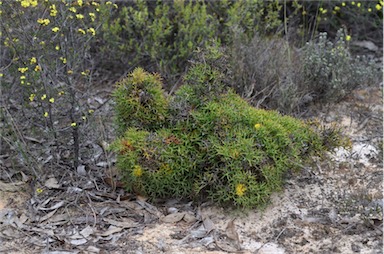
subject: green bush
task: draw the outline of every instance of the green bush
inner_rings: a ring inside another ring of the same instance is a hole
[[[231,75],[226,75],[227,83],[239,94],[253,105],[257,107],[277,110],[285,114],[301,114],[311,102],[326,102],[339,100],[350,93],[354,88],[378,84],[380,77],[380,69],[373,59],[362,56],[355,56],[350,53],[350,44],[353,39],[341,29],[334,40],[328,37],[326,33],[322,33],[315,39],[299,49],[294,47],[287,41],[278,37],[266,38],[257,35],[250,41],[244,40],[239,33],[235,38],[236,43],[226,49],[225,54],[228,58],[226,68],[219,64],[216,68],[226,70]]]
[[[303,67],[303,74],[311,92],[317,96],[319,100],[328,101],[334,101],[344,97],[350,93],[354,89],[359,86],[369,86],[377,83],[379,79],[380,73],[378,68],[374,61],[359,56],[354,57],[350,54],[348,45],[350,38],[341,28],[337,33],[334,43],[329,40],[326,33],[320,33],[318,39],[307,43],[303,49],[302,63]]]
[[[268,2],[251,0],[233,1],[186,1],[182,0],[174,1],[148,1],[138,0],[125,3],[118,1],[119,7],[114,14],[109,16],[109,20],[102,25],[103,39],[94,47],[95,57],[98,53],[103,61],[99,63],[99,67],[117,72],[126,72],[120,68],[128,65],[133,67],[142,66],[147,70],[160,73],[165,80],[165,86],[167,90],[172,88],[189,66],[188,60],[193,59],[197,48],[204,48],[213,41],[226,45],[232,42],[233,29],[237,27],[242,30],[247,37],[251,38],[256,31],[262,31],[276,28],[281,22],[278,18],[278,12],[281,7],[277,1]]]
[[[117,88],[113,95],[115,99],[116,105],[118,132],[121,133],[125,131],[128,127],[135,127],[150,130],[154,130],[163,125],[165,121],[168,101],[163,92],[161,81],[159,75],[150,75],[141,68],[136,68],[130,75],[116,84]]]
[[[253,207],[265,204],[270,194],[281,189],[286,172],[300,168],[311,159],[311,155],[321,155],[324,151],[345,143],[343,139],[329,138],[326,132],[319,133],[307,123],[291,117],[283,116],[276,112],[253,108],[238,95],[231,91],[221,93],[210,99],[203,99],[197,102],[194,87],[204,84],[213,76],[203,70],[199,79],[192,81],[203,83],[191,86],[186,78],[186,84],[179,89],[174,97],[170,98],[167,113],[157,111],[159,116],[151,115],[155,119],[162,117],[173,121],[155,127],[147,124],[147,116],[142,115],[133,122],[128,119],[126,132],[111,146],[118,155],[117,164],[128,190],[154,198],[159,197],[170,197],[203,199],[208,198],[220,204],[233,204],[240,207]],[[145,86],[153,83],[145,81],[157,78],[145,72],[145,78],[135,85]],[[117,116],[119,116],[125,104],[119,97],[116,101]],[[130,84],[142,70],[138,69],[131,74],[131,78],[125,81],[126,86],[135,84]],[[181,105],[190,105],[178,111],[171,107],[175,101]],[[188,75],[197,75],[199,64],[195,64],[197,69],[192,68]],[[208,79],[201,79],[205,74]],[[338,135],[337,131],[332,134]],[[131,110],[129,105],[127,111]]]
[[[289,35],[293,37],[297,36],[303,44],[307,41],[313,39],[318,32],[325,32],[334,37],[340,28],[348,29],[355,41],[362,40],[367,40],[372,41],[377,45],[382,45],[383,41],[383,14],[382,10],[384,3],[380,0],[375,1],[301,1],[294,1],[287,3],[288,21],[292,24],[292,28],[297,28]]]

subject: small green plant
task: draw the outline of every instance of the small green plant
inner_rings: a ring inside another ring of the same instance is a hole
[[[349,53],[348,42],[352,39],[342,28],[336,34],[335,42],[331,42],[327,37],[327,33],[321,33],[316,41],[308,42],[303,51],[303,55],[302,59],[304,68],[303,74],[312,91],[321,99],[325,101],[335,101],[347,95],[354,89],[359,86],[375,84],[379,79],[379,72],[377,66],[373,61],[369,61],[362,57],[354,57]]]
[[[156,74],[152,75],[146,72],[141,68],[136,68],[129,76],[116,83],[117,88],[113,95],[115,99],[116,105],[118,132],[121,133],[125,131],[128,127],[135,127],[150,130],[154,130],[162,126],[165,122],[168,105],[168,101],[163,92],[160,76]]]
[[[203,87],[207,84],[214,84],[211,68],[196,64],[185,77],[200,77],[196,79],[185,78],[185,83],[170,100],[170,104],[163,104],[162,111],[151,111],[151,119],[165,119],[164,123],[153,128],[153,124],[148,124],[148,115],[137,115],[135,120],[128,119],[126,124],[127,128],[123,135],[114,142],[112,149],[118,153],[117,164],[128,190],[154,198],[159,197],[165,198],[170,197],[201,199],[209,198],[219,204],[231,204],[241,207],[255,207],[266,203],[271,193],[281,190],[286,172],[300,168],[310,160],[312,155],[321,155],[325,151],[343,143],[332,134],[331,142],[326,141],[325,137],[308,123],[291,117],[281,115],[275,111],[268,111],[251,107],[246,101],[232,91],[222,91],[214,96],[206,95],[209,99],[200,94],[200,90],[193,87]],[[158,80],[155,76],[137,68],[123,83],[128,87],[153,85],[148,80]],[[131,112],[133,107],[123,102],[118,91],[116,105],[117,115],[127,107],[127,111]],[[176,111],[173,105],[188,105]],[[203,98],[197,102],[196,92]],[[121,87],[119,82],[117,90]]]

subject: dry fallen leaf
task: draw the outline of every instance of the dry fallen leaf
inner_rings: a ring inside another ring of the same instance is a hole
[[[56,189],[62,187],[60,186],[62,185],[58,184],[58,180],[55,178],[49,178],[44,184],[44,186],[50,189]]]
[[[88,226],[84,228],[84,229],[79,232],[81,236],[82,235],[85,238],[87,238],[95,232],[94,228],[88,225]]]
[[[218,232],[214,232],[214,238],[216,246],[222,250],[228,253],[236,253],[240,250],[235,246],[234,247],[233,241],[227,241],[229,240],[227,236]]]
[[[59,208],[64,205],[65,202],[63,201],[61,201],[52,206],[48,208],[38,208],[38,210],[54,210]]]
[[[232,240],[233,240],[235,244],[237,249],[240,250],[240,243],[239,236],[237,232],[236,227],[234,223],[234,220],[237,218],[233,218],[235,219],[230,220],[227,225],[225,230],[226,232],[227,237]]]
[[[79,165],[77,168],[77,173],[82,176],[86,176],[87,174],[87,172],[85,168],[85,165]]]
[[[197,221],[196,217],[192,214],[188,213],[185,213],[184,217],[183,218],[184,221],[188,223],[193,223]]]
[[[97,235],[102,236],[108,236],[121,231],[124,229],[119,227],[110,226],[108,230],[101,233],[97,233]]]
[[[56,213],[57,209],[55,210],[54,210],[50,212],[44,216],[40,218],[39,222],[41,223],[49,219],[50,218]]]
[[[82,245],[88,242],[87,241],[86,239],[77,239],[75,240],[70,240],[70,244],[78,246],[78,245]]]
[[[184,212],[181,213],[175,213],[169,214],[166,216],[161,218],[161,221],[167,223],[174,223],[178,222],[184,218],[185,214]]]
[[[106,218],[103,218],[103,220],[113,226],[125,228],[130,228],[137,227],[139,224],[129,219],[124,219],[124,221],[118,221]]]
[[[17,192],[21,190],[20,185],[25,185],[25,182],[19,181],[21,182],[11,183],[5,183],[0,181],[0,190],[7,192]]]
[[[207,232],[208,235],[212,230],[216,229],[215,228],[215,226],[211,219],[207,216],[206,215],[202,215],[203,223],[204,226]]]

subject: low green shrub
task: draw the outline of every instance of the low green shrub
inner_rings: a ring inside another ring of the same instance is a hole
[[[334,43],[328,39],[326,33],[320,33],[318,39],[307,43],[303,50],[302,60],[303,70],[303,75],[311,92],[317,96],[319,100],[326,101],[335,101],[348,95],[351,91],[359,86],[367,86],[376,84],[379,81],[380,73],[376,63],[372,60],[359,56],[355,57],[351,55],[348,44],[351,37],[341,28],[337,33]]]
[[[324,32],[301,48],[295,48],[286,40],[279,38],[264,38],[257,35],[250,41],[243,40],[240,33],[235,37],[236,43],[227,48],[228,64],[226,68],[220,66],[219,69],[230,69],[230,75],[226,75],[229,85],[239,94],[253,105],[259,107],[276,110],[285,114],[299,114],[304,111],[311,102],[319,102],[326,103],[332,101],[337,101],[348,95],[351,91],[359,86],[376,85],[380,79],[380,69],[373,59],[362,56],[355,56],[350,53],[350,44],[354,39],[341,28],[334,40]]]
[[[209,94],[203,95],[200,101],[195,100],[196,96],[194,88],[203,85],[209,80],[214,83],[211,71],[205,72],[198,62],[189,75],[196,76],[198,71],[203,71],[199,78],[192,81],[201,83],[190,86],[188,77],[185,84],[170,99],[167,110],[151,111],[151,118],[156,119],[167,119],[163,125],[148,125],[148,116],[144,114],[135,116],[135,120],[127,120],[125,133],[113,143],[112,149],[117,152],[117,165],[128,190],[154,198],[167,198],[171,197],[201,199],[209,198],[219,204],[231,204],[241,207],[253,207],[265,204],[270,194],[282,188],[284,176],[288,171],[299,169],[309,161],[312,155],[320,155],[325,151],[344,143],[343,139],[327,139],[326,132],[320,133],[308,123],[288,116],[283,116],[276,112],[253,108],[243,98],[231,91],[223,92],[213,97]],[[137,69],[123,82],[126,86],[154,86],[149,81],[158,80],[156,76]],[[126,106],[128,111],[132,111],[131,106],[124,102],[117,91],[116,110],[119,117]],[[133,92],[129,100],[135,105],[140,96],[137,92]],[[171,105],[188,105],[179,111]],[[145,104],[141,111],[150,110],[151,105]],[[142,72],[146,78],[140,79]],[[119,82],[118,90],[122,87]],[[210,70],[207,65],[205,70]]]
[[[128,77],[116,83],[116,88],[113,95],[116,101],[116,105],[118,132],[121,133],[125,131],[128,127],[135,127],[149,130],[153,130],[163,125],[165,120],[168,103],[167,99],[164,94],[162,88],[161,80],[159,75],[150,75],[141,68],[136,68]]]

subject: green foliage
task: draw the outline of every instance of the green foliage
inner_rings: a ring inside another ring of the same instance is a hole
[[[298,169],[309,161],[312,155],[320,155],[325,151],[342,144],[335,139],[325,145],[323,135],[303,121],[287,116],[283,116],[276,112],[253,108],[238,95],[231,91],[223,92],[208,100],[196,100],[196,90],[187,83],[179,89],[169,105],[166,116],[162,113],[156,116],[159,111],[151,113],[154,119],[161,117],[173,122],[154,128],[149,123],[146,115],[136,115],[136,122],[127,121],[127,129],[122,137],[115,141],[112,147],[118,154],[118,165],[128,190],[152,197],[174,197],[202,199],[208,198],[220,204],[233,204],[240,207],[253,207],[265,204],[270,194],[281,189],[286,171]],[[193,86],[204,85],[211,76],[211,72],[206,72],[207,69],[198,69],[199,63],[186,76],[197,75],[201,78],[193,81],[202,83]],[[136,69],[130,77],[124,81],[124,86],[129,87],[137,74],[142,69]],[[173,99],[180,105],[190,105],[178,111],[171,107]],[[121,105],[116,108],[119,116],[122,109]],[[154,82],[143,82],[142,84],[150,85]],[[129,104],[124,104],[130,112]]]
[[[139,0],[122,7],[117,16],[104,24],[103,28],[104,34],[104,40],[108,43],[103,46],[102,50],[110,55],[111,49],[117,55],[123,55],[127,56],[129,60],[128,64],[146,66],[153,71],[158,71],[167,77],[172,79],[174,75],[184,71],[188,60],[196,47],[205,45],[209,39],[214,38],[214,34],[216,30],[216,22],[206,10],[206,7],[203,1],[182,1],[163,2],[159,1],[155,3],[148,1],[143,1]]]
[[[369,61],[365,58],[351,56],[348,47],[348,36],[341,28],[337,33],[335,42],[328,41],[326,33],[321,33],[317,41],[308,42],[303,49],[303,55],[302,59],[304,68],[303,74],[306,80],[311,86],[312,92],[325,101],[333,101],[341,98],[347,95],[358,86],[375,84],[379,77],[379,71],[374,61]]]
[[[168,102],[163,92],[160,77],[156,74],[153,75],[146,72],[141,68],[136,68],[129,76],[120,81],[116,85],[117,87],[113,94],[116,104],[116,112],[117,116],[118,132],[122,133],[129,127],[135,127],[148,130],[154,130],[160,127],[165,123],[168,104]]]
[[[122,66],[130,65],[135,66],[144,66],[146,70],[159,72],[166,79],[166,88],[170,89],[189,65],[188,60],[193,59],[197,48],[204,48],[214,40],[226,44],[232,43],[233,28],[237,27],[243,30],[246,37],[252,37],[255,31],[264,31],[265,26],[272,30],[281,22],[277,20],[279,7],[278,1],[267,2],[251,0],[235,1],[186,1],[182,0],[172,1],[147,1],[139,0],[126,3],[119,2],[120,7],[102,27],[103,35],[103,43],[94,49],[101,55],[108,55],[108,57],[99,57],[104,60],[99,64],[105,68],[112,68],[116,71]]]
[[[106,12],[112,8],[113,3],[87,3],[79,0],[72,3],[64,1],[43,1],[31,0],[11,1],[7,0],[0,3],[1,29],[0,41],[2,45],[0,49],[1,58],[0,62],[1,84],[7,97],[5,104],[12,102],[19,107],[8,112],[10,118],[14,119],[12,124],[18,128],[17,137],[13,142],[22,144],[24,151],[19,153],[28,155],[21,160],[22,164],[32,158],[40,158],[48,156],[59,158],[62,151],[40,147],[36,149],[30,149],[22,136],[31,136],[45,141],[45,145],[57,148],[64,146],[67,151],[71,150],[71,160],[76,168],[81,151],[81,140],[85,135],[80,134],[91,133],[87,128],[88,119],[94,110],[85,103],[83,98],[88,94],[93,81],[94,73],[92,61],[89,57],[90,44],[95,39],[98,28],[104,21],[103,16],[98,14],[98,10],[102,8]],[[24,165],[29,168],[42,168],[38,163]]]
[[[298,35],[302,38],[303,43],[313,38],[314,35],[321,31],[332,35],[335,35],[340,28],[345,28],[352,32],[354,40],[367,40],[368,38],[376,44],[382,44],[383,32],[382,33],[383,20],[382,22],[383,14],[382,10],[384,3],[380,0],[375,1],[303,1],[294,1],[287,4],[290,13],[289,20],[299,20],[297,30]]]
[[[334,42],[325,33],[321,33],[316,40],[310,41],[301,49],[294,48],[288,41],[276,37],[267,39],[257,35],[249,42],[242,39],[240,34],[235,37],[236,43],[227,49],[227,67],[220,66],[216,68],[226,70],[231,75],[226,75],[226,83],[254,106],[271,109],[275,109],[284,114],[293,114],[303,112],[310,102],[327,102],[341,99],[357,87],[377,84],[380,78],[380,68],[374,60],[359,56],[355,56],[350,53],[351,36],[346,34],[343,30],[339,30]]]

